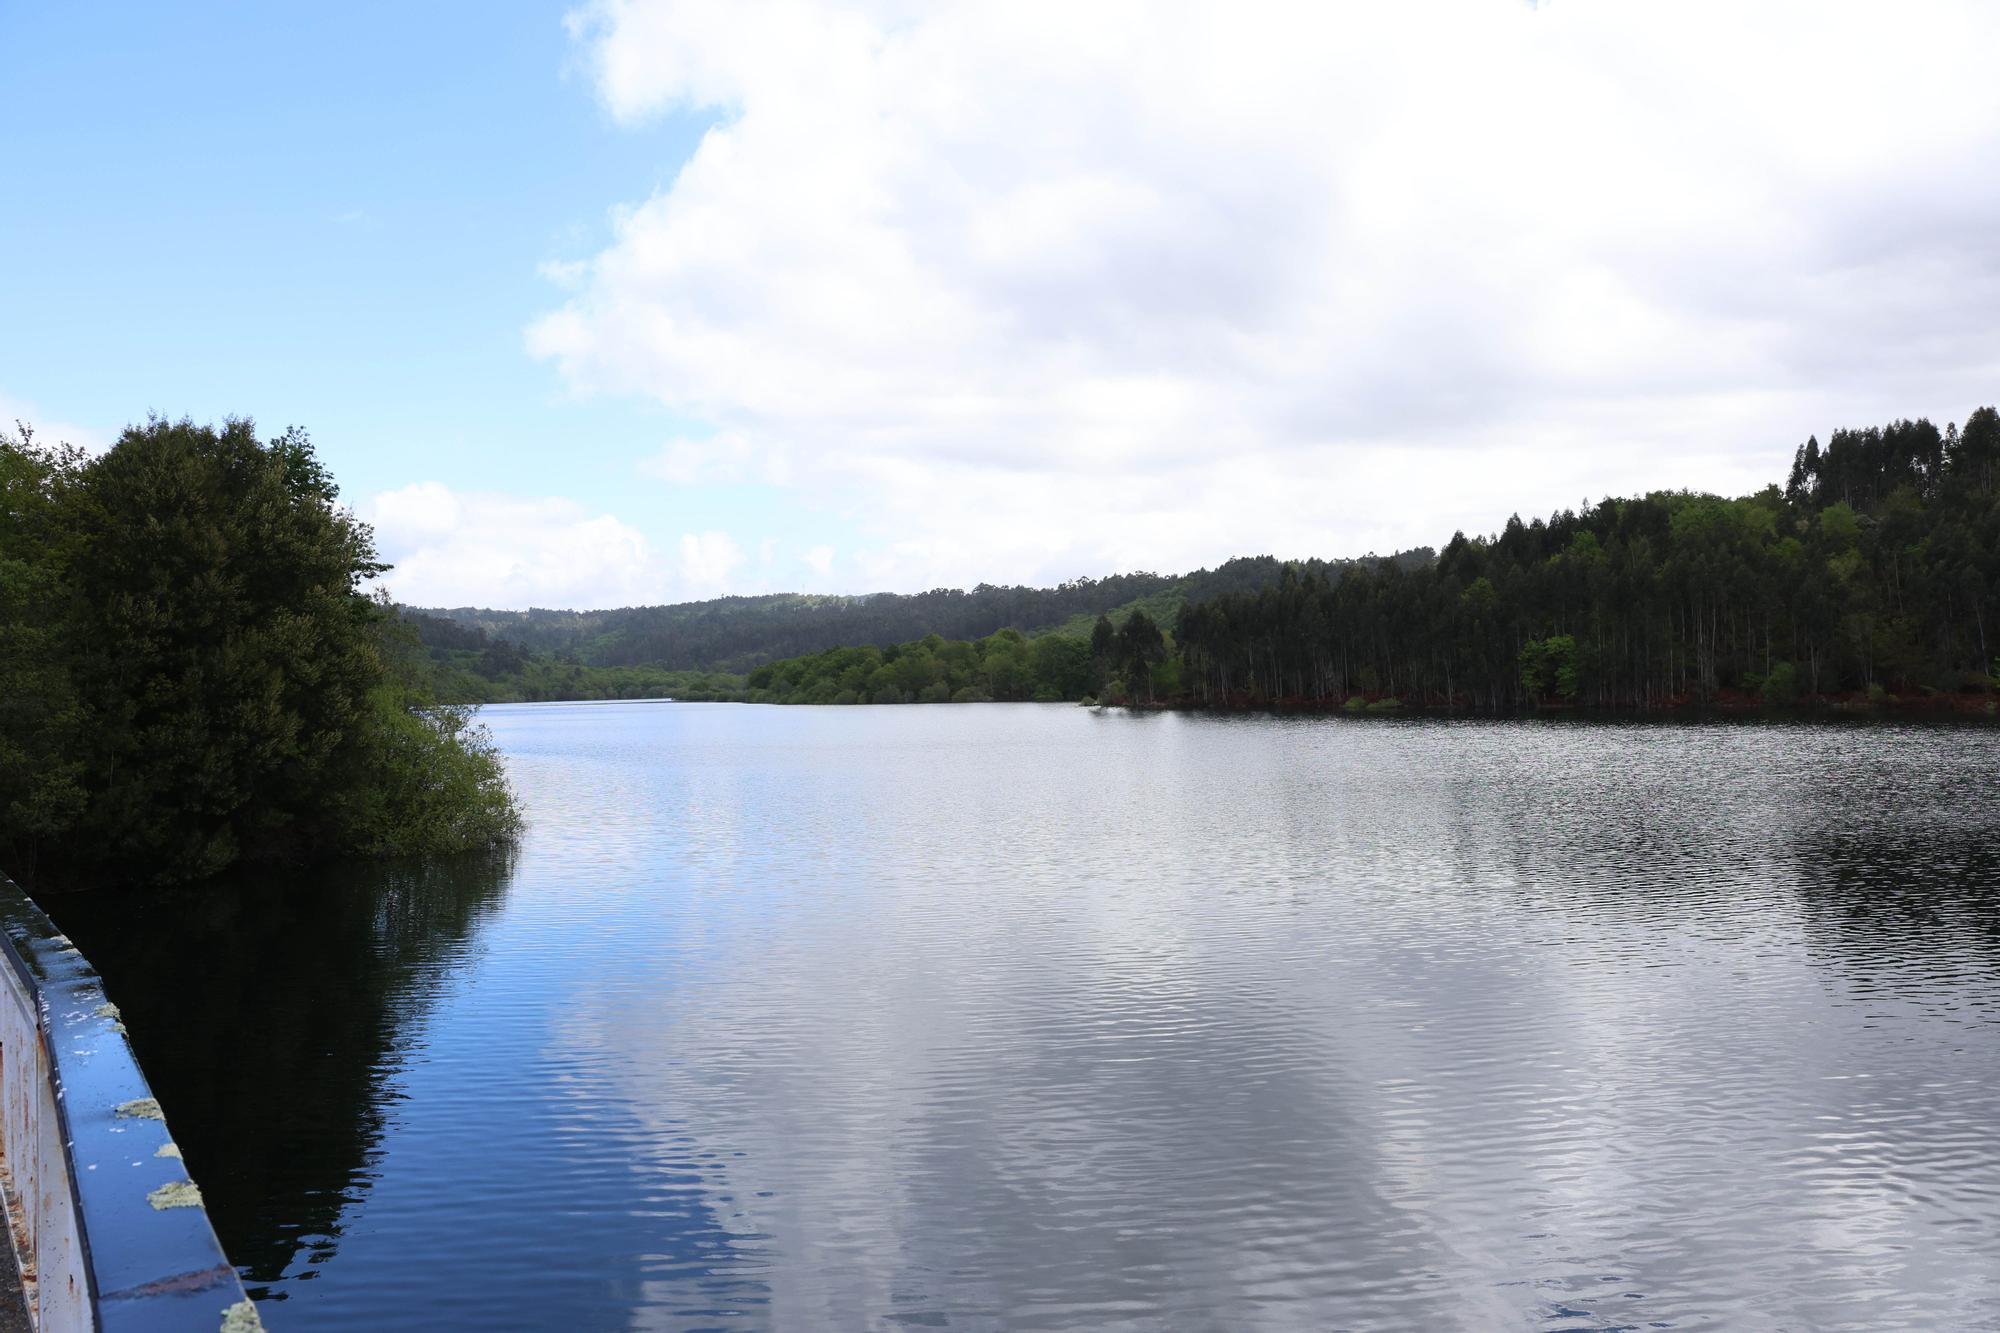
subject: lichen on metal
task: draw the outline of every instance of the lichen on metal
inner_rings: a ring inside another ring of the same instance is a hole
[[[224,1311],[219,1333],[261,1333],[263,1326],[253,1301],[246,1299],[230,1306]]]
[[[90,962],[19,887],[0,874],[0,1093],[0,1147],[13,1168],[23,1234],[16,1242],[23,1268],[35,1271],[29,1314],[42,1333],[95,1329],[148,1330],[204,1326],[211,1317],[230,1333],[253,1333],[262,1327],[206,1217],[201,1197],[166,1132],[164,1112],[139,1069],[118,1007],[110,1002]],[[190,1298],[211,1313],[188,1322]],[[130,1171],[97,1169],[129,1161]],[[162,1122],[157,1132],[144,1129],[145,1120]]]
[[[198,1188],[192,1181],[184,1180],[162,1185],[149,1193],[146,1198],[155,1210],[202,1206],[202,1198]]]

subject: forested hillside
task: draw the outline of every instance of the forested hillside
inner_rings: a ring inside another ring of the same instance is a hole
[[[758,667],[747,676],[747,700],[760,703],[838,705],[1018,701],[1061,702],[1103,695],[1115,700],[1171,698],[1179,692],[1179,666],[1169,637],[1143,608],[1134,608],[1115,625],[1110,615],[1099,616],[1086,637],[1052,632],[1031,639],[1009,628],[977,641],[946,640],[937,635],[884,649],[871,646],[845,647]]]
[[[1092,616],[1176,585],[1179,579],[1146,572],[1096,579],[1082,578],[1050,589],[981,585],[971,590],[943,589],[908,595],[885,593],[853,597],[793,594],[727,598],[671,605],[582,612],[539,609],[521,612],[458,608],[425,613],[477,627],[532,650],[570,656],[587,666],[742,671],[765,662],[845,645],[887,646],[935,633],[948,638],[981,638],[1005,627],[1030,630],[1058,624],[1078,613]]]
[[[1743,498],[1665,491],[1523,522],[1516,516],[1494,537],[1455,536],[1446,548],[1340,561],[1246,557],[1178,578],[1142,573],[1043,588],[995,587],[856,597],[774,596],[600,612],[405,611],[445,698],[467,700],[659,697],[797,702],[876,702],[1103,697],[1240,705],[1417,704],[1494,710],[1555,705],[1649,708],[1694,703],[1951,697],[1978,707],[1995,688],[1995,617],[2000,614],[2000,417],[1989,407],[1941,432],[1926,419],[1834,434],[1799,447],[1787,482]],[[1131,648],[1122,636],[1132,622],[1161,637],[1157,655]]]
[[[1233,559],[1213,569],[1170,577],[1146,572],[1079,579],[1050,588],[980,585],[970,590],[944,589],[909,595],[886,593],[852,596],[785,594],[600,611],[403,608],[403,613],[441,664],[498,685],[498,698],[637,697],[629,694],[554,695],[543,692],[562,678],[581,688],[615,688],[600,679],[567,668],[641,668],[656,672],[742,673],[763,664],[844,647],[891,648],[932,635],[950,641],[975,641],[1009,629],[1031,636],[1053,632],[1088,638],[1097,618],[1108,613],[1117,625],[1135,608],[1168,625],[1186,601],[1274,586],[1287,563],[1268,555]],[[1385,561],[1418,569],[1436,557],[1424,548],[1384,558],[1294,562],[1291,568],[1335,583],[1348,569],[1373,567]],[[564,665],[562,672],[538,663],[538,654]],[[466,698],[481,698],[476,685],[464,679]],[[655,678],[641,674],[622,678],[627,686]]]
[[[409,674],[424,679],[435,697],[455,704],[668,698],[691,701],[736,700],[744,697],[742,676],[730,673],[641,666],[586,666],[569,656],[528,649],[513,641],[497,638],[479,626],[399,607],[399,626],[392,642],[399,661]]]
[[[1515,517],[1491,540],[1457,535],[1429,567],[1382,565],[1335,581],[1288,569],[1272,587],[1189,602],[1176,626],[1192,699],[1203,703],[1292,701],[1315,705],[1395,695],[1405,701],[1495,709],[1549,703],[1645,707],[1736,698],[1783,704],[1806,696],[1925,697],[1993,691],[2000,576],[2000,417],[1987,407],[1942,433],[1926,420],[1835,433],[1823,448],[1814,438],[1798,449],[1787,483],[1741,499],[1665,491],[1524,523]]]

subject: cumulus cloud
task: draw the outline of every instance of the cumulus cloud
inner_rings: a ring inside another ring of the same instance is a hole
[[[36,441],[45,445],[70,444],[90,454],[103,453],[114,442],[116,432],[107,432],[91,426],[50,417],[36,403],[0,392],[0,432],[12,437],[18,435],[18,426],[24,425],[32,430]]]
[[[561,272],[570,294],[528,331],[529,345],[580,390],[650,397],[708,422],[714,437],[673,447],[651,469],[667,479],[775,477],[862,513],[872,538],[858,565],[903,583],[1069,573],[1115,564],[1186,565],[1250,550],[1337,554],[1424,542],[1607,492],[1685,483],[1735,491],[1771,480],[1805,433],[1902,414],[1961,415],[2000,386],[1989,315],[2000,294],[2000,85],[1991,76],[2000,10],[1972,3],[1512,3],[959,5],[597,0],[570,20],[607,108],[631,124],[673,108],[711,108],[718,120],[668,188],[620,209],[609,248]]]
[[[740,432],[729,432],[705,438],[675,440],[639,465],[642,474],[681,485],[715,482],[727,483],[752,482],[783,484],[791,479],[792,470],[781,446],[774,444],[763,447]]]
[[[739,546],[723,532],[710,531],[699,534],[683,534],[680,540],[680,568],[684,586],[700,595],[715,595],[724,591],[734,570],[745,562],[745,555]]]
[[[398,599],[414,605],[593,608],[695,599],[722,593],[745,557],[735,542],[722,531],[683,534],[669,559],[635,528],[608,514],[594,514],[572,500],[558,497],[527,498],[488,492],[456,491],[436,482],[421,482],[375,496],[360,509],[360,516],[375,526],[382,554],[396,566],[384,581]]]

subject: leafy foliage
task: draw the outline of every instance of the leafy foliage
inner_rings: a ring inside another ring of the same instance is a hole
[[[62,611],[64,590],[59,573],[69,560],[75,538],[62,521],[63,508],[73,491],[83,458],[77,450],[36,446],[31,429],[22,425],[18,441],[0,435],[0,823],[31,855],[40,842],[71,826],[84,809],[83,765],[77,753],[81,719],[76,690],[63,664],[66,648]]]
[[[943,589],[912,595],[735,597],[666,606],[587,612],[540,610],[516,612],[468,608],[404,611],[430,647],[485,655],[496,643],[563,664],[562,674],[526,668],[511,673],[499,660],[456,659],[451,663],[497,683],[518,674],[495,698],[642,697],[614,692],[646,677],[618,681],[590,676],[590,668],[645,668],[661,672],[701,672],[724,678],[762,664],[848,646],[888,648],[930,635],[970,642],[1010,628],[1032,637],[1049,633],[1088,638],[1097,617],[1108,614],[1116,627],[1138,610],[1170,627],[1184,602],[1274,585],[1285,567],[1337,581],[1346,571],[1393,563],[1410,569],[1430,563],[1435,553],[1425,550],[1338,562],[1306,561],[1288,566],[1269,556],[1239,558],[1180,577],[1142,573],[1079,579],[1046,589],[981,585],[971,590]],[[665,691],[678,698],[728,697],[727,681],[718,680]],[[478,687],[460,679],[460,698],[479,699]],[[544,689],[608,692],[537,694]]]
[[[975,641],[945,639],[937,635],[883,649],[870,645],[839,648],[757,667],[747,675],[747,698],[753,702],[805,704],[876,704],[1014,701],[1070,701],[1085,697],[1101,686],[1104,670],[1119,663],[1094,661],[1089,643],[1061,634],[1030,639],[1011,627]]]
[[[1562,634],[1524,643],[1519,654],[1520,672],[1523,688],[1531,699],[1538,700],[1551,697],[1572,701],[1577,695],[1580,680],[1574,635]]]
[[[1337,582],[1312,571],[1288,569],[1270,586],[1189,602],[1177,626],[1191,695],[1207,703],[1292,700],[1320,706],[1392,695],[1424,703],[1501,708],[1557,702],[1645,707],[1739,696],[1775,703],[1843,695],[1885,698],[1990,688],[1993,619],[2000,613],[2000,414],[1982,407],[1961,430],[1919,421],[1835,434],[1824,449],[1813,439],[1798,450],[1787,486],[1736,499],[1663,491],[1524,523],[1517,517],[1490,540],[1455,536],[1434,563],[1417,568],[1393,561],[1349,570]]]
[[[507,841],[518,828],[518,818],[499,757],[486,730],[476,725],[470,707],[444,705],[415,709],[400,689],[382,686],[370,693],[370,724],[360,732],[362,766],[374,780],[348,787],[338,794],[339,814],[350,850],[369,856],[484,848]]]
[[[401,607],[392,637],[398,659],[413,678],[421,678],[435,698],[457,704],[667,698],[685,701],[742,700],[747,697],[742,676],[718,671],[672,670],[654,666],[586,666],[573,658],[525,648],[509,640],[494,637],[482,627]]]
[[[570,657],[585,666],[648,666],[671,670],[743,671],[760,664],[840,646],[871,645],[884,648],[934,633],[955,639],[977,639],[1007,627],[1028,630],[1057,624],[1076,614],[1094,614],[1175,584],[1173,577],[1140,573],[1100,579],[1080,579],[1047,589],[982,585],[970,590],[942,589],[911,595],[884,593],[853,597],[788,594],[592,612],[536,610],[516,612],[463,608],[425,613],[475,626],[534,651]]]
[[[513,805],[493,756],[461,718],[416,712],[429,698],[392,672],[382,635],[389,614],[360,590],[378,572],[370,530],[337,505],[337,490],[301,431],[260,443],[249,421],[229,420],[220,430],[158,419],[127,430],[113,449],[95,460],[0,436],[0,470],[9,520],[0,550],[0,662],[9,673],[8,708],[0,725],[0,782],[8,814],[0,839],[24,875],[45,857],[73,874],[162,882],[203,878],[239,861],[295,860],[346,851],[393,852],[454,850],[491,843],[513,831]]]

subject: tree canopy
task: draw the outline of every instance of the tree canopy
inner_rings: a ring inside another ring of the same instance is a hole
[[[0,435],[0,666],[9,688],[0,722],[0,785],[6,853],[19,874],[47,865],[74,877],[159,882],[203,878],[240,861],[287,861],[339,853],[457,850],[504,839],[518,822],[495,754],[462,710],[433,708],[417,682],[397,677],[384,644],[391,615],[363,586],[381,571],[370,530],[337,504],[337,488],[299,430],[260,443],[250,421],[232,420],[217,428],[155,418],[129,430],[100,458]]]
[[[1273,585],[1287,565],[1271,556],[1234,558],[1216,567],[1173,577],[1143,572],[1071,580],[1048,588],[983,584],[968,590],[942,588],[916,594],[879,593],[853,596],[782,594],[597,611],[404,608],[428,647],[434,650],[484,649],[493,643],[564,664],[564,686],[524,661],[457,656],[448,663],[493,683],[493,698],[628,697],[647,676],[592,676],[590,668],[639,669],[645,672],[738,674],[760,665],[842,647],[873,646],[884,650],[934,633],[947,640],[974,641],[1009,628],[1034,637],[1051,631],[1087,637],[1095,617],[1108,613],[1118,620],[1135,608],[1168,625],[1184,602]],[[1337,581],[1345,571],[1392,563],[1408,568],[1429,564],[1435,553],[1428,549],[1342,561],[1309,560],[1288,566]],[[583,690],[575,695],[547,695],[549,688]],[[462,679],[459,686],[480,698],[480,687]],[[699,685],[667,692],[694,698]],[[456,637],[450,626],[481,637]]]
[[[1291,570],[1272,586],[1188,603],[1176,628],[1195,701],[1330,703],[1387,696],[1447,706],[1501,708],[1560,702],[1640,708],[1737,697],[1774,703],[1847,694],[1933,695],[1994,689],[1994,620],[2000,609],[2000,415],[1983,407],[1961,429],[1907,421],[1810,440],[1798,449],[1787,484],[1738,499],[1663,491],[1524,523],[1516,516],[1492,539],[1456,536],[1429,566],[1382,565],[1350,571],[1339,582]]]

